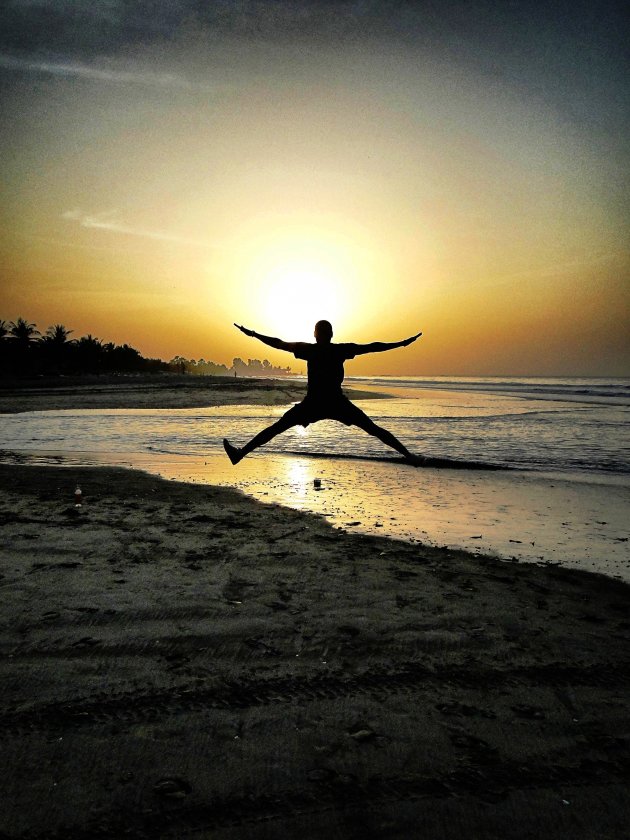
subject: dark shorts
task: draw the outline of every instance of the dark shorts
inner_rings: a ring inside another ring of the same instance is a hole
[[[354,425],[362,426],[372,422],[369,417],[346,397],[342,395],[333,399],[321,400],[307,397],[301,402],[292,407],[283,415],[282,420],[290,421],[290,425],[301,425],[305,427],[320,420],[331,419],[349,426]]]

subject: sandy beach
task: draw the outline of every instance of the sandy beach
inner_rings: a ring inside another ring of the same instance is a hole
[[[0,650],[2,754],[0,832],[2,838],[288,838],[590,838],[622,840],[630,822],[630,720],[626,706],[630,672],[630,588],[613,578],[561,567],[502,561],[488,556],[336,529],[322,516],[255,500],[228,488],[179,482],[120,467],[36,466],[26,463],[0,464],[1,627]],[[251,400],[292,398],[268,383],[247,383]],[[30,408],[45,408],[62,396],[30,393]],[[147,394],[131,388],[117,399],[141,406]],[[86,391],[68,389],[67,404],[85,401]],[[76,482],[84,493],[81,507],[74,506]],[[196,397],[184,389],[177,397],[183,404]]]

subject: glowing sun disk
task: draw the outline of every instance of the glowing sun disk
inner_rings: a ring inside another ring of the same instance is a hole
[[[261,280],[260,290],[261,298],[261,312],[266,322],[271,325],[289,340],[298,339],[311,340],[314,325],[317,320],[326,319],[333,323],[343,317],[347,307],[347,291],[341,276],[332,268],[323,263],[298,261],[276,265]]]

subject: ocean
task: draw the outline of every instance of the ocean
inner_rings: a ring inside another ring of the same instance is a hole
[[[497,471],[413,469],[401,463],[397,454],[360,430],[329,421],[290,430],[233,468],[222,451],[224,436],[239,446],[286,411],[286,406],[232,406],[171,410],[86,410],[34,412],[0,416],[0,438],[5,459],[18,452],[42,463],[102,463],[132,465],[173,478],[233,486],[261,500],[293,506],[327,516],[335,526],[495,554],[509,559],[562,563],[630,578],[627,525],[630,496],[630,379],[558,378],[349,377],[344,384],[364,392],[387,393],[389,398],[364,399],[357,402],[375,422],[391,430],[413,453],[494,467]],[[313,479],[322,481],[321,492],[314,492]]]
[[[398,397],[363,407],[378,424],[386,426],[413,451],[431,457],[481,462],[503,467],[588,474],[607,473],[630,474],[630,438],[626,432],[630,414],[630,379],[605,379],[421,378],[348,378],[346,384],[357,387],[384,388]],[[308,430],[308,435],[293,435],[299,452],[311,447],[325,451],[331,446],[339,453],[368,455],[382,448],[359,432],[346,436],[320,424]]]

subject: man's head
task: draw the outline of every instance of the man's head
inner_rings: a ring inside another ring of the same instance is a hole
[[[333,332],[332,326],[328,320],[320,320],[315,324],[314,335],[317,343],[331,343]]]

